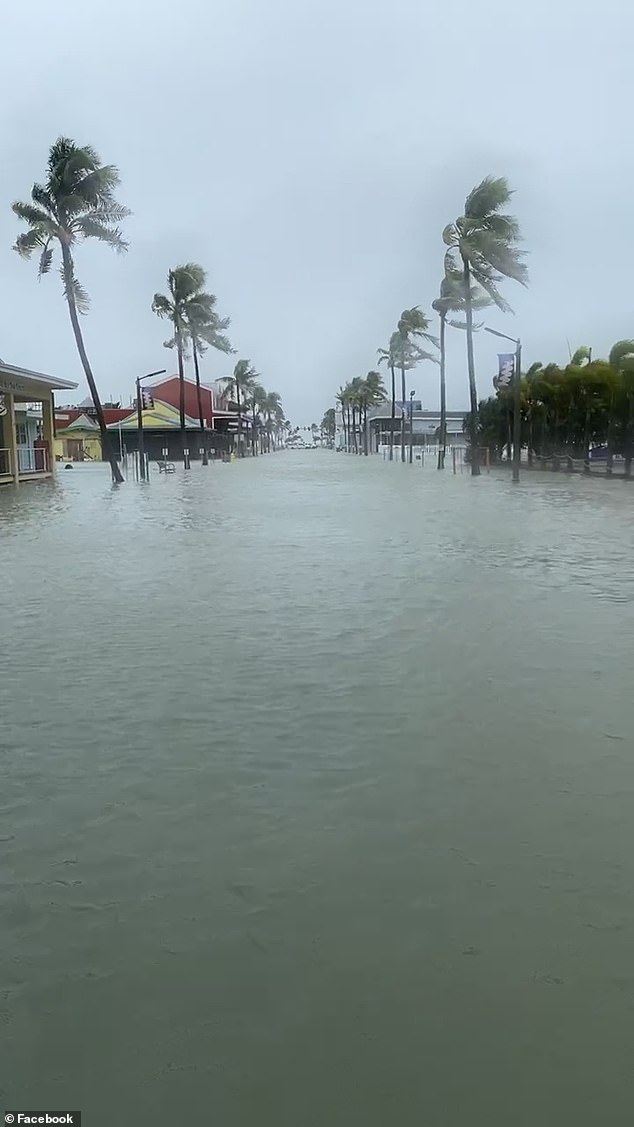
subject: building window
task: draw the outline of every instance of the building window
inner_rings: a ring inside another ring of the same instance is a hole
[[[28,443],[27,428],[25,422],[16,422],[16,440],[18,446],[26,446]]]

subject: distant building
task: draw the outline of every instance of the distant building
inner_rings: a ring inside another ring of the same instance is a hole
[[[394,430],[394,440],[397,444],[400,440],[403,411],[399,403],[396,408],[394,421],[391,417],[391,402],[386,402],[368,411],[369,445],[371,452],[377,452],[383,445],[390,445],[390,430]],[[405,405],[405,428],[406,440],[409,445],[410,437],[410,422],[413,433],[413,445],[427,449],[437,448],[440,435],[440,411],[415,409],[410,417],[409,405]],[[446,411],[446,425],[447,429],[446,442],[447,448],[463,451],[467,444],[463,429],[464,411]]]
[[[77,462],[102,460],[102,445],[96,410],[90,399],[77,406],[59,408],[55,409],[55,432],[54,451],[56,460]],[[115,424],[129,416],[131,409],[112,405],[103,408],[106,425]]]
[[[74,389],[77,385],[48,375],[13,366],[0,361],[0,484],[18,484],[24,481],[41,479],[52,476],[54,452],[54,412],[53,395],[56,390]]]

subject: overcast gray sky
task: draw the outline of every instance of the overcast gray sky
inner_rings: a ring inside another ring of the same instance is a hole
[[[78,274],[94,300],[84,331],[102,394],[128,398],[136,375],[174,362],[162,346],[167,330],[149,308],[170,267],[192,259],[206,266],[221,312],[232,315],[231,335],[240,356],[251,357],[267,387],[281,392],[288,415],[299,424],[319,420],[341,383],[374,367],[377,346],[385,344],[402,308],[418,303],[428,310],[442,276],[442,226],[461,212],[467,191],[487,173],[506,175],[516,190],[514,206],[525,236],[532,285],[526,293],[511,282],[504,287],[517,315],[490,314],[489,323],[523,339],[526,361],[567,358],[566,339],[604,354],[615,339],[634,335],[631,271],[634,235],[630,221],[634,160],[631,138],[633,17],[623,0],[535,0],[518,8],[506,0],[484,0],[429,6],[418,0],[204,0],[109,2],[105,10],[68,0],[60,6],[34,0],[3,13],[3,61],[0,70],[0,111],[4,143],[0,243],[4,299],[0,357],[76,381],[85,388],[56,273],[37,284],[34,268],[9,250],[19,228],[9,206],[43,176],[48,146],[60,133],[91,144],[121,171],[120,199],[135,212],[125,226],[131,249],[122,259],[100,245],[78,250]],[[462,409],[467,401],[463,334],[453,333],[449,353],[449,407]],[[478,390],[489,392],[499,346],[493,337],[477,340]],[[426,364],[411,379],[427,406],[437,404],[437,368]],[[209,380],[227,372],[227,360],[207,355],[204,375]]]

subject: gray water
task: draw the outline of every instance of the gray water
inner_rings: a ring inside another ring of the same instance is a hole
[[[505,476],[468,477],[319,452],[285,454],[110,488],[102,466],[61,472],[56,483],[0,492],[0,846],[1,850],[0,1107],[82,1108],[86,1127],[212,1123],[219,1127],[558,1126],[631,1123],[634,1017],[633,491],[623,484],[536,474],[514,489]]]

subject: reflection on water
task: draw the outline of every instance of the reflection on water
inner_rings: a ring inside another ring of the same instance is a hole
[[[90,1124],[184,1122],[183,1108],[226,1127],[253,1125],[513,1124],[627,1122],[631,1099],[633,885],[632,521],[633,494],[626,485],[535,475],[514,489],[504,476],[464,477],[311,451],[191,471],[113,490],[102,467],[81,467],[51,483],[0,492],[0,717],[3,958],[0,985],[4,1106],[82,1107]]]

